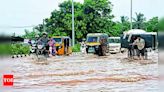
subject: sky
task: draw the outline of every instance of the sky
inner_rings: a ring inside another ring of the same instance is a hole
[[[49,17],[50,17],[51,12],[55,9],[59,9],[58,6],[61,2],[66,1],[64,0],[0,0],[0,33],[7,34],[11,34],[16,33],[16,35],[20,35],[24,34],[24,27],[25,25],[26,29],[32,30],[32,26],[38,25],[38,24],[42,23],[43,19]],[[164,0],[133,0],[133,16],[135,16],[135,12],[140,13],[138,12],[144,13],[145,17],[148,19],[149,19],[155,16],[162,17],[163,17],[164,9],[162,9],[162,5],[164,2]],[[120,20],[120,16],[130,16],[130,0],[109,0],[111,1],[113,5],[113,9],[112,13],[115,16],[114,21],[118,21]],[[83,0],[74,0],[74,1],[83,3]]]

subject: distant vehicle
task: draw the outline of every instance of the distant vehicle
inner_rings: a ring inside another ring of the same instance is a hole
[[[108,40],[108,45],[109,53],[115,53],[124,52],[124,50],[125,49],[121,48],[121,38],[119,37],[109,37]]]
[[[55,37],[51,37],[55,40],[55,44],[57,53],[55,54],[60,55],[68,55],[72,53],[71,39],[70,37],[66,36],[53,36]]]
[[[124,33],[121,37],[121,47],[123,48],[127,48],[128,50],[128,57],[132,55],[130,55],[130,50],[128,49],[131,49],[131,45],[129,44],[133,43],[137,36],[139,36],[145,40],[145,49],[147,49],[143,51],[146,51],[143,53],[145,53],[144,55],[146,56],[144,56],[147,60],[147,55],[148,55],[147,53],[150,49],[150,51],[152,50],[156,50],[158,46],[158,41],[157,32],[147,32],[143,30],[139,29],[133,29],[131,30],[130,30],[126,32],[124,32]],[[136,45],[135,47],[134,45],[134,49],[137,49]]]
[[[143,30],[137,29],[132,29],[134,30],[129,30],[129,31],[124,33],[121,38],[121,47],[124,48],[128,48],[129,47],[129,43],[131,43],[133,38],[137,36],[142,36],[140,37],[144,39],[146,43],[145,44],[145,48],[152,48],[153,50],[157,49],[158,45],[158,41],[157,32],[147,32]]]
[[[108,35],[104,33],[89,33],[88,35],[87,33],[86,47],[86,52],[89,53],[94,53],[100,56],[105,56],[108,48],[107,49],[108,39]]]

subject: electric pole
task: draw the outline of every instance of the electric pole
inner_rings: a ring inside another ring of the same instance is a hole
[[[131,21],[130,25],[130,29],[133,29],[132,16],[133,8],[132,4],[133,6],[132,0],[131,0],[130,11],[130,23]]]
[[[43,32],[46,32],[45,24],[45,20],[43,18]]]
[[[73,48],[75,44],[75,36],[74,23],[74,0],[72,0],[72,44]]]

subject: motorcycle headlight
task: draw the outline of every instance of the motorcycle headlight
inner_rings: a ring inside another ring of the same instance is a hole
[[[38,49],[42,49],[43,47],[43,45],[38,45],[38,47],[37,45]]]
[[[95,46],[95,48],[98,48],[100,46]]]

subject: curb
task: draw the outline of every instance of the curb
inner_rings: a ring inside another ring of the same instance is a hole
[[[21,55],[14,55],[10,57],[12,58],[18,58],[30,56],[29,54],[23,54]]]
[[[84,53],[80,52],[74,52],[70,55],[76,56],[74,55],[82,55]]]

